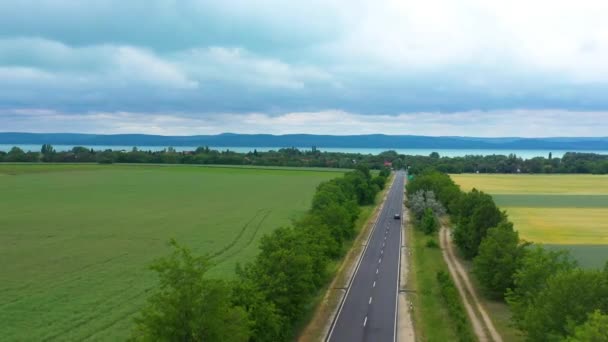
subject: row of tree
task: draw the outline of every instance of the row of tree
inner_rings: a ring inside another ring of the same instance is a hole
[[[517,232],[505,213],[500,211],[491,196],[475,189],[467,193],[462,192],[447,174],[435,171],[421,173],[408,184],[408,193],[433,192],[438,200],[451,216],[454,227],[453,233],[454,241],[463,257],[473,261],[473,272],[487,296],[506,301],[511,309],[513,322],[531,341],[573,341],[608,340],[608,262],[604,270],[582,270],[566,251],[548,251],[541,246],[521,241]]]
[[[151,268],[159,273],[160,287],[150,298],[148,304],[137,319],[133,340],[229,341],[285,341],[293,338],[297,324],[303,320],[312,307],[315,297],[330,279],[329,264],[344,255],[346,241],[354,237],[361,205],[373,204],[376,195],[384,185],[391,171],[384,169],[374,178],[367,167],[358,167],[356,170],[319,185],[313,198],[311,209],[289,227],[279,228],[261,238],[259,253],[253,261],[237,269],[237,279],[232,282],[210,279],[204,275],[214,261],[209,257],[195,257],[188,249],[181,247],[174,242],[175,251],[171,256],[158,260]]]
[[[304,151],[293,148],[284,148],[273,151],[260,152],[255,150],[247,153],[240,153],[228,150],[216,150],[205,147],[200,147],[193,151],[183,151],[179,152],[170,147],[160,151],[144,151],[134,148],[130,151],[118,150],[110,150],[98,151],[83,147],[75,147],[69,151],[55,151],[51,145],[44,145],[40,152],[24,151],[18,147],[14,147],[7,152],[0,151],[0,162],[43,162],[66,163],[101,163],[105,164],[118,163],[186,164],[210,164],[233,165],[309,167],[354,168],[359,165],[364,165],[373,169],[382,169],[387,162],[392,162],[397,169],[404,167],[403,161],[398,158],[388,160],[386,156],[369,154],[330,152],[322,152],[318,150],[308,150]]]
[[[395,169],[410,167],[410,173],[419,173],[429,167],[447,173],[585,173],[608,174],[608,155],[589,153],[567,153],[561,158],[553,158],[550,153],[547,158],[543,157],[524,159],[515,155],[493,155],[485,156],[473,155],[462,157],[441,157],[436,151],[427,156],[402,155],[394,151],[386,151],[377,155],[355,153],[323,152],[315,149],[303,151],[295,148],[285,148],[274,151],[239,153],[227,150],[223,151],[215,150],[205,147],[200,147],[193,151],[178,152],[170,147],[162,151],[141,151],[134,147],[131,151],[115,151],[111,150],[97,151],[83,147],[75,147],[69,151],[58,152],[50,145],[44,144],[39,152],[26,152],[16,146],[7,152],[0,151],[0,162],[58,162],[139,163],[204,164],[315,167],[353,168],[358,165],[364,165],[373,169],[380,169],[390,162]]]

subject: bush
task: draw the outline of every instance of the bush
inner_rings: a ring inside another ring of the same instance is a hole
[[[419,224],[420,228],[425,234],[429,235],[435,233],[438,229],[439,225],[434,213],[433,212],[430,208],[427,208],[422,219]]]
[[[439,248],[439,246],[436,240],[431,238],[432,239],[427,240],[426,245],[427,248]]]
[[[456,331],[460,341],[466,342],[471,341],[476,341],[467,317],[459,294],[449,274],[443,271],[438,271],[436,277],[439,284],[440,294],[446,305],[451,318],[452,318],[456,325]]]

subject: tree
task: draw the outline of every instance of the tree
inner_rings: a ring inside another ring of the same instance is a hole
[[[304,311],[307,304],[312,297],[322,275],[318,274],[315,266],[319,264],[314,259],[318,254],[312,252],[316,244],[311,244],[303,232],[290,228],[278,228],[268,235],[262,237],[260,244],[260,252],[253,263],[245,267],[244,274],[251,281],[263,292],[264,298],[274,305],[278,311],[285,319],[285,324],[293,324]]]
[[[595,310],[608,311],[608,276],[604,271],[576,269],[571,271],[563,271],[550,277],[539,292],[532,305],[528,307],[523,321],[519,322],[519,326],[526,334],[531,341],[549,341],[560,340],[571,334],[576,326],[584,322],[588,313]]]
[[[482,240],[486,235],[488,229],[496,226],[504,219],[504,215],[500,211],[494,202],[491,196],[475,189],[461,197],[457,208],[458,216],[457,223],[454,230],[454,241],[466,259],[471,259],[477,255],[479,246]]]
[[[568,272],[574,270],[577,264],[567,251],[551,251],[538,246],[532,247],[528,247],[521,259],[519,267],[513,276],[513,287],[507,290],[506,296],[506,300],[512,312],[512,318],[516,326],[522,328],[525,324],[528,309],[533,306],[538,295],[545,286],[549,278],[553,275],[562,272]]]
[[[132,339],[146,341],[248,341],[250,333],[249,322],[246,311],[241,307],[232,304],[230,284],[224,281],[207,279],[205,275],[211,265],[207,257],[194,257],[190,250],[179,245],[173,239],[170,243],[174,250],[170,256],[159,259],[151,265],[151,269],[157,272],[160,280],[160,287],[148,300],[147,304],[136,319],[136,327],[133,333]]]
[[[43,144],[41,148],[41,153],[46,156],[54,153],[55,151],[52,145],[50,144]]]
[[[599,310],[595,310],[594,312],[588,315],[587,321],[583,324],[575,328],[573,335],[565,340],[565,342],[608,342],[608,315],[602,314]]]
[[[504,220],[496,227],[489,229],[486,236],[482,241],[479,247],[479,254],[475,257],[473,270],[482,287],[494,298],[503,298],[507,289],[513,286],[513,276],[521,262],[521,258],[524,252],[524,247],[519,244],[519,237],[517,232],[513,228],[513,224]]]
[[[430,208],[426,208],[423,217],[421,221],[420,226],[422,230],[425,234],[429,235],[436,232],[439,226],[436,218],[434,213],[433,212]]]

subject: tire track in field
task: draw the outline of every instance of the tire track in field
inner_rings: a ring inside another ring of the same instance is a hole
[[[257,219],[260,214],[264,215],[265,212],[267,215],[262,217],[265,218],[271,211],[267,209],[259,209],[255,214],[241,229],[235,238],[220,250],[212,254],[209,258],[214,259],[222,255],[230,249],[234,247],[243,236],[247,230],[247,228]]]
[[[271,214],[271,210],[267,210],[263,217],[261,219],[256,226],[253,234],[252,235],[243,247],[238,250],[223,256],[218,262],[218,264],[219,264],[225,261],[231,257],[237,254],[243,250],[251,245],[255,239],[256,236],[267,217]]]

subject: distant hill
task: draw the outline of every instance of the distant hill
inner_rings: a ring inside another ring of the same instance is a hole
[[[0,133],[0,144],[34,144],[77,145],[89,146],[96,145],[157,146],[202,146],[225,147],[324,147],[347,148],[382,148],[469,149],[510,149],[573,150],[577,151],[592,150],[608,150],[608,137],[588,138],[519,138],[515,137],[503,138],[451,137],[439,137],[404,135],[384,135],[380,134],[339,136],[327,135],[294,134],[282,135],[256,134],[240,134],[226,133],[217,135],[169,136],[134,134],[100,135],[94,134],[44,133]]]

